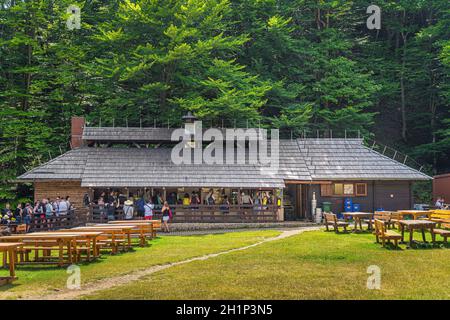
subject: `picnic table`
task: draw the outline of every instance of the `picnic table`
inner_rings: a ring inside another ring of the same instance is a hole
[[[115,245],[115,241],[121,237],[121,236],[125,236],[127,240],[127,246],[129,250],[132,246],[131,241],[131,232],[134,227],[133,225],[111,225],[105,224],[103,225],[99,225],[79,227],[68,229],[68,231],[92,231],[106,233],[111,234],[111,240],[114,246]]]
[[[7,258],[9,259],[9,270],[10,276],[8,277],[0,277],[0,285],[3,285],[11,282],[17,279],[15,275],[15,266],[16,252],[19,247],[23,246],[23,243],[17,242],[13,242],[9,243],[0,243],[0,250],[3,254],[3,267],[5,267],[6,266]]]
[[[410,233],[409,238],[409,247],[412,247],[414,230],[421,230],[422,236],[423,241],[426,242],[425,231],[425,229],[430,229],[430,232],[432,236],[432,241],[434,244],[435,240],[435,236],[433,232],[433,230],[436,224],[435,222],[426,220],[400,220],[399,223],[401,231],[401,242],[404,243],[404,234],[406,227]]]
[[[152,237],[156,237],[156,230],[160,229],[161,227],[161,220],[114,220],[112,221],[108,221],[108,225],[109,224],[117,225],[115,224],[122,225],[128,225],[133,224],[131,225],[142,224],[146,224],[144,225],[151,223],[152,225]]]
[[[98,232],[88,231],[90,232],[82,231],[73,231],[69,229],[62,229],[57,231],[41,232],[37,232],[27,234],[29,235],[38,235],[42,236],[49,235],[59,235],[57,234],[66,235],[70,235],[74,236],[74,241],[71,245],[71,249],[73,253],[77,253],[78,241],[86,244],[86,260],[91,261],[99,257],[99,251],[97,245],[97,238],[103,234],[102,232]],[[73,256],[73,262],[78,262],[77,255]],[[92,250],[92,255],[90,254]]]
[[[73,263],[72,250],[72,246],[78,235],[63,233],[33,233],[31,234],[20,234],[0,237],[0,242],[22,242],[24,246],[32,246],[32,248],[35,252],[34,262],[28,261],[29,260],[19,262],[24,264],[35,263],[54,263],[51,259],[52,257],[47,253],[52,250],[58,250],[57,264],[60,266]],[[64,259],[64,248],[67,247],[67,260]],[[43,250],[43,258],[39,260],[39,250]]]
[[[359,224],[360,230],[363,230],[362,225],[362,220],[364,219],[368,219],[368,230],[372,230],[372,223],[373,213],[365,212],[343,212],[344,219],[349,219],[349,217],[353,219],[355,223],[354,231],[358,231],[358,226]]]
[[[432,213],[431,211],[419,210],[398,210],[397,212],[402,216],[402,220],[404,216],[409,215],[413,216],[413,219],[417,221],[420,216],[425,216],[429,217]]]
[[[153,236],[153,223],[150,221],[144,221],[145,223],[142,222],[138,223],[133,223],[113,224],[109,224],[115,227],[120,226],[132,226],[133,228],[130,233],[137,235],[138,236],[140,240],[139,245],[141,246],[145,246],[147,242],[147,237],[152,238]],[[105,226],[105,224],[97,224],[93,226]]]

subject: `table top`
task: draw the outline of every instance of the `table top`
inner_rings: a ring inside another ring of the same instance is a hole
[[[92,226],[78,227],[70,229],[68,230],[79,231],[77,230],[84,231],[94,230],[107,231],[119,231],[130,230],[136,227],[132,225],[114,225],[108,226],[110,225],[106,225],[104,226]]]
[[[9,242],[7,243],[0,243],[0,251],[5,251],[12,248],[16,248],[23,245],[23,243],[17,242]]]
[[[409,226],[412,225],[436,225],[436,222],[431,221],[427,220],[400,220],[398,221],[400,224],[409,225]]]
[[[139,223],[141,224],[116,224],[108,226],[110,227],[118,227],[116,228],[122,227],[126,227],[126,228],[130,227],[135,228],[139,228],[144,229],[142,228],[147,228],[153,225],[152,223],[145,224]],[[105,225],[96,225],[92,227],[102,227]]]
[[[67,231],[47,232],[37,232],[27,234],[29,235],[44,235],[42,236],[49,235],[71,235],[83,237],[94,237],[99,236],[103,234],[102,232],[98,232],[90,231],[89,232],[85,231],[75,231],[68,229]]]
[[[366,212],[344,212],[341,214],[351,216],[372,216],[373,214],[374,213]]]
[[[410,214],[417,213],[431,213],[431,211],[423,210],[399,210],[396,212],[405,213],[412,213]]]
[[[113,221],[109,221],[108,224],[112,224],[114,225],[118,224],[120,225],[135,224],[151,224],[155,222],[159,222],[161,220],[117,220]]]
[[[35,234],[29,234],[13,235],[0,237],[0,240],[20,240],[24,239],[31,240],[50,240],[69,239],[73,239],[77,236],[69,233],[63,233],[51,234],[53,233],[41,234],[37,233]]]

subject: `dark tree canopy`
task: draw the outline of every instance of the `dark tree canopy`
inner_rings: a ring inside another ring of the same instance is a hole
[[[450,64],[450,6],[448,0],[381,0],[376,3],[381,9],[381,30],[369,30],[366,25],[368,1],[276,0],[88,0],[84,1],[20,0],[0,0],[0,201],[22,197],[27,192],[16,188],[14,177],[68,149],[71,115],[84,115],[91,125],[163,125],[180,126],[181,115],[189,110],[205,121],[220,123],[246,122],[300,132],[305,129],[359,130],[414,157],[429,167],[431,173],[449,172],[450,128],[450,86],[448,79]],[[65,25],[70,15],[66,8],[75,3],[81,10],[81,28],[71,30]]]

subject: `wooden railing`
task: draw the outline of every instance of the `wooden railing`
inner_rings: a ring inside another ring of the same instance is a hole
[[[272,222],[277,221],[277,215],[278,207],[275,205],[228,205],[192,205],[188,206],[178,205],[170,205],[173,216],[172,222],[207,222],[211,223],[218,222]],[[91,205],[89,213],[89,222],[100,223],[106,223],[113,216],[115,220],[122,220],[124,217],[122,208],[115,208],[114,213],[106,207],[95,205]],[[161,206],[156,206],[153,213],[153,219],[162,219]],[[135,216],[134,219],[140,219]],[[137,212],[135,207],[135,214]]]
[[[58,216],[54,216],[41,218],[40,216],[33,216],[29,224],[29,232],[40,231],[46,231],[62,229],[67,228],[71,228],[82,225],[86,224],[86,215],[79,212],[75,210],[69,210],[66,215]]]

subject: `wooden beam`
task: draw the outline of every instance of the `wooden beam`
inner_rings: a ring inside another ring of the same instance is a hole
[[[285,184],[332,184],[332,181],[312,181],[294,180],[284,180]]]

